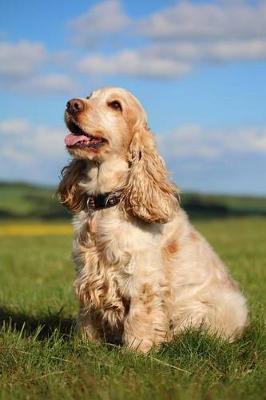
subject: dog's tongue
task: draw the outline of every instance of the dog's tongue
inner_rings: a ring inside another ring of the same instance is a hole
[[[89,138],[88,137],[84,135],[80,135],[68,134],[65,138],[65,142],[66,146],[72,146],[78,143],[79,142],[89,142]]]

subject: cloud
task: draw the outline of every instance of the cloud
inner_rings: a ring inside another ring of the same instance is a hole
[[[211,129],[195,123],[190,123],[178,127],[170,133],[166,135],[158,135],[157,139],[159,150],[167,162],[172,177],[177,183],[182,190],[187,190],[224,193],[248,193],[265,194],[265,185],[262,184],[261,175],[265,167],[266,145],[266,125],[246,127],[233,127],[225,129],[215,128]]]
[[[0,88],[7,90],[11,92],[19,93],[34,94],[42,95],[47,94],[66,94],[70,95],[79,90],[79,85],[77,81],[73,79],[69,76],[65,74],[60,73],[42,74],[41,73],[34,76],[28,76],[23,79],[13,80],[9,81],[9,80],[0,81]]]
[[[45,93],[72,93],[78,90],[78,84],[73,79],[68,76],[64,74],[50,74],[39,76],[29,80],[27,83],[22,85],[22,88],[30,92]]]
[[[207,65],[224,62],[266,60],[266,2],[249,3],[245,1],[194,2],[190,1],[179,1],[171,7],[164,8],[143,18],[130,18],[124,11],[121,0],[104,0],[98,2],[81,15],[69,22],[72,38],[75,43],[90,50],[89,54],[80,56],[80,52],[73,50],[60,50],[53,52],[48,51],[42,43],[36,43],[24,40],[16,43],[0,42],[0,87],[16,92],[49,94],[69,94],[78,90],[77,77],[71,78],[68,73],[73,67],[79,72],[92,76],[100,75],[155,79],[178,79],[203,64]],[[114,53],[107,52],[106,44],[113,44],[115,38],[120,40],[119,49]],[[92,48],[97,48],[97,52],[91,52]],[[127,48],[122,46],[127,41]]]
[[[194,64],[201,62],[209,63],[216,62],[222,62],[240,60],[251,60],[266,59],[266,39],[245,39],[241,40],[232,40],[228,41],[224,40],[220,40],[212,42],[196,42],[182,41],[166,43],[164,42],[157,43],[149,48],[146,49],[146,56],[150,56],[165,59],[179,60],[181,62],[193,63]]]
[[[14,118],[0,121],[0,138],[1,142],[0,153],[0,179],[11,179],[28,181],[57,183],[60,171],[67,162],[67,153],[65,149],[64,142],[65,130],[61,128],[39,124],[34,124],[27,120]]]
[[[120,1],[111,0],[99,3],[72,23],[73,32],[78,36],[80,43],[86,46],[93,44],[101,48],[102,39],[110,39],[110,34],[123,31],[123,37],[127,38],[128,43],[132,43],[132,38],[140,40],[128,48],[123,48],[116,53],[109,55],[104,51],[90,54],[82,58],[77,64],[78,71],[92,75],[120,75],[138,78],[176,79],[191,71],[201,64],[211,64],[219,62],[249,61],[266,59],[266,6],[263,2],[252,5],[245,1],[230,2],[226,1],[221,1],[214,4],[209,2],[193,3],[189,1],[179,1],[174,6],[166,8],[140,19],[130,19],[123,12]],[[110,19],[106,25],[105,20],[110,15],[114,15],[114,19]],[[99,36],[101,40],[96,42],[95,36]],[[129,26],[130,30],[125,31],[125,27]],[[114,23],[117,17],[120,23]]]
[[[209,3],[205,2],[193,3],[189,1],[181,1],[172,6],[155,13],[148,17],[137,22],[137,31],[143,35],[155,39],[197,39],[202,38],[206,39],[241,38],[250,38],[266,36],[266,6],[264,1],[254,6],[246,1],[222,1],[215,3]]]
[[[18,135],[22,133],[24,133],[30,130],[30,126],[29,122],[23,119],[10,119],[6,120],[0,121],[0,134],[3,135]]]
[[[128,16],[123,11],[121,0],[105,0],[91,7],[88,11],[69,22],[69,26],[71,29],[73,41],[80,46],[93,47],[106,38],[110,39],[110,35],[115,34],[126,28],[130,21]]]
[[[77,68],[81,72],[93,75],[121,75],[146,78],[175,78],[180,76],[189,72],[191,68],[189,64],[175,60],[167,59],[156,56],[147,57],[144,52],[129,50],[125,50],[113,56],[106,56],[99,54],[91,55],[83,59],[78,63]]]
[[[242,154],[266,154],[266,126],[253,127],[249,128],[243,127],[223,129],[208,129],[196,124],[186,124],[175,129],[171,134],[158,136],[158,144],[165,157],[169,159],[180,158],[215,159],[225,157],[228,153],[237,155]]]
[[[24,165],[22,166],[29,165],[32,161],[32,157],[29,157],[29,155],[24,153],[22,153],[16,149],[8,146],[4,146],[6,147],[3,147],[0,153],[1,154],[1,158],[5,161],[4,162],[6,166],[6,161],[8,161],[14,165]],[[4,167],[3,170],[4,172]]]
[[[43,72],[43,68],[48,68],[49,64],[54,65],[59,64],[69,56],[69,53],[61,51],[54,53],[49,53],[41,43],[35,43],[26,41],[22,41],[17,43],[12,43],[4,42],[0,43],[0,86],[5,90],[10,90],[14,92],[35,93],[47,94],[48,93],[58,94],[65,93],[71,93],[77,89],[77,82],[64,73],[52,73],[48,74]]]
[[[47,60],[48,56],[47,51],[41,43],[33,43],[26,41],[22,41],[17,43],[12,43],[4,42],[0,43],[0,77],[10,79],[16,78],[14,79],[23,78],[31,74]]]
[[[107,56],[100,53],[90,55],[80,60],[77,64],[77,71],[91,75],[120,75],[132,77],[143,78],[177,79],[188,73],[200,63],[225,62],[239,60],[249,60],[266,59],[266,40],[256,39],[246,40],[224,41],[219,41],[212,43],[199,43],[189,42],[167,43],[158,43],[144,49],[132,50],[129,49],[120,51],[114,55]]]
[[[0,157],[5,159],[10,156],[14,158],[17,157],[17,162],[28,163],[35,159],[36,162],[40,158],[47,160],[47,162],[53,158],[61,157],[64,153],[64,144],[63,140],[64,136],[64,130],[57,128],[41,125],[35,125],[24,119],[18,119],[9,119],[0,121],[0,136],[2,140],[2,144],[0,150]]]

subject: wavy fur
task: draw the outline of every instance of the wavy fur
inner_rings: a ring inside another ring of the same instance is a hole
[[[168,180],[168,174],[163,161],[157,152],[152,134],[146,128],[134,134],[129,150],[129,159],[131,166],[127,184],[124,190],[124,197],[125,209],[130,213],[148,223],[164,223],[168,222],[176,211],[178,205],[177,196],[177,188]]]
[[[85,175],[86,163],[84,160],[79,160],[73,159],[69,165],[64,167],[61,172],[62,179],[61,180],[57,191],[60,202],[73,213],[76,213],[82,210],[86,207],[87,196],[80,185],[79,185],[82,179]]]

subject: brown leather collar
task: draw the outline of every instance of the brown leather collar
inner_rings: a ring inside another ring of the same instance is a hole
[[[89,212],[93,212],[94,211],[112,207],[116,205],[120,202],[122,195],[122,191],[118,191],[116,192],[112,192],[96,195],[89,195],[87,201],[87,208]]]

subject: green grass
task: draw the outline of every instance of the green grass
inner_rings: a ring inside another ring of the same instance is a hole
[[[30,236],[28,230],[26,236],[5,233],[1,238],[0,263],[1,288],[0,293],[0,399],[140,399],[194,399],[227,399],[265,399],[265,344],[263,310],[265,305],[266,237],[266,219],[241,218],[197,223],[197,227],[210,241],[229,266],[233,275],[240,283],[248,298],[251,315],[251,325],[242,339],[232,344],[191,331],[179,337],[173,342],[146,356],[137,355],[125,349],[84,343],[74,329],[77,306],[74,297],[72,287],[74,275],[72,263],[70,259],[71,235]]]

